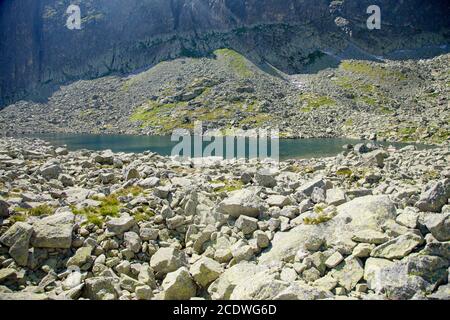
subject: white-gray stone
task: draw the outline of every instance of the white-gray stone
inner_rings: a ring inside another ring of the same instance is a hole
[[[34,233],[31,239],[31,243],[33,247],[42,248],[70,248],[72,243],[72,235],[74,224],[74,215],[71,213],[63,212],[40,219],[33,224]]]

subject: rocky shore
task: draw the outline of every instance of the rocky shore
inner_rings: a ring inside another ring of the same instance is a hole
[[[163,62],[149,69],[127,77],[111,76],[90,80],[79,81],[63,86],[44,102],[20,101],[7,107],[0,111],[0,133],[8,135],[47,133],[161,135],[171,135],[174,130],[181,128],[192,130],[196,121],[204,122],[205,129],[223,129],[227,133],[234,130],[257,128],[278,129],[282,138],[320,138],[343,137],[362,139],[441,144],[450,140],[450,110],[449,106],[450,86],[450,53],[426,60],[385,61],[343,60],[333,68],[325,68],[319,72],[310,74],[288,75],[274,69],[263,68],[231,49],[219,49],[209,58],[181,58]]]
[[[392,148],[381,149],[372,144],[348,146],[336,157],[281,162],[276,168],[257,161],[226,161],[213,158],[192,160],[165,157],[149,152],[131,154],[82,150],[70,152],[65,147],[55,147],[41,140],[2,138],[0,142],[0,299],[90,299],[94,300],[211,299],[450,299],[449,267],[450,263],[450,152],[447,145],[417,152],[412,146],[399,150]]]

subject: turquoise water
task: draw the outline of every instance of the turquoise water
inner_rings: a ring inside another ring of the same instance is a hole
[[[136,152],[151,151],[165,156],[171,155],[172,149],[178,142],[172,142],[169,136],[142,136],[120,135],[99,135],[77,134],[44,134],[42,135],[34,135],[33,137],[40,138],[49,142],[56,146],[67,145],[69,150],[89,149],[90,150],[101,150],[110,149],[115,152]],[[361,142],[368,142],[359,140],[340,138],[333,138],[319,139],[316,138],[312,139],[280,139],[279,144],[279,152],[281,160],[300,158],[311,158],[333,156],[338,154],[343,151],[342,147],[346,144],[350,144],[354,145]],[[378,143],[385,146],[392,145],[399,148],[408,145],[403,143]],[[269,155],[271,151],[269,142]],[[426,148],[419,145],[418,148]]]

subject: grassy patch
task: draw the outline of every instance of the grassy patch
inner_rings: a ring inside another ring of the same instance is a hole
[[[367,96],[364,96],[360,98],[360,102],[361,101],[366,104],[370,106],[375,106],[377,104],[377,100],[375,98]]]
[[[349,77],[343,76],[344,77],[340,77],[335,80],[334,79],[335,84],[343,89],[349,90],[353,88],[354,88],[354,86],[351,79]]]
[[[12,212],[11,216],[8,219],[14,223],[17,222],[22,222],[26,221],[29,216],[41,217],[42,216],[48,216],[54,214],[55,210],[54,208],[46,204],[35,207],[36,208],[27,209],[19,207],[15,207]]]
[[[371,107],[377,107],[377,105],[381,105],[379,112],[386,114],[390,114],[394,112],[383,105],[388,105],[392,103],[392,99],[386,95],[384,91],[378,88],[373,84],[368,82],[374,80],[368,79],[365,80],[360,77],[353,79],[348,76],[342,76],[334,79],[334,83],[339,87],[348,93],[348,98],[357,102],[362,103]]]
[[[301,166],[297,164],[296,164],[288,167],[288,171],[291,172],[296,173],[307,174],[314,173],[315,171],[313,167],[309,166]]]
[[[44,204],[28,210],[28,215],[33,216],[46,216],[51,215],[54,213],[55,209],[52,207],[46,204]]]
[[[108,196],[103,199],[98,207],[93,207],[93,206],[80,209],[76,209],[73,205],[71,209],[73,213],[77,215],[84,215],[87,219],[88,222],[100,226],[104,223],[104,219],[107,217],[116,217],[119,215],[120,207],[120,202],[114,194],[113,196]]]
[[[407,80],[406,76],[400,72],[394,70],[390,70],[386,68],[380,64],[371,63],[363,61],[345,60],[340,65],[341,69],[348,72],[355,73],[366,76],[372,78],[385,80],[393,78],[397,80]]]
[[[352,119],[347,119],[344,124],[344,125],[348,127],[353,126],[354,122],[354,120]]]
[[[440,178],[440,173],[437,171],[435,170],[431,170],[424,173],[424,178],[428,181],[432,180],[436,180]]]
[[[28,219],[27,218],[26,214],[18,212],[14,212],[8,219],[14,224],[14,223],[19,222],[24,222]]]
[[[95,225],[99,227],[103,227],[102,226],[104,222],[104,221],[102,217],[94,213],[90,213],[88,212],[84,214],[87,219],[88,223],[94,224]]]
[[[269,122],[270,122],[272,118],[271,115],[267,114],[257,114],[255,115],[246,117],[246,118],[240,121],[240,124],[243,125],[250,125],[253,127],[260,127],[265,125]]]
[[[416,136],[417,130],[418,128],[414,126],[411,126],[407,127],[399,128],[397,133],[400,138],[401,141],[406,142],[415,141],[417,137]]]
[[[214,108],[214,109],[207,107],[202,107],[194,110],[188,113],[187,115],[196,120],[205,121],[217,121],[221,119],[228,119],[233,117],[234,111],[223,108]]]
[[[177,128],[186,128],[186,126],[182,121],[180,114],[175,114],[175,111],[180,108],[184,107],[188,104],[184,102],[175,103],[163,104],[153,101],[148,101],[145,105],[138,108],[129,118],[131,122],[141,122],[141,128],[151,127],[155,128],[157,132],[162,133],[166,133],[171,131]]]
[[[369,83],[366,83],[358,79],[353,79],[347,76],[342,76],[335,79],[334,83],[341,88],[347,91],[354,90],[360,93],[369,94],[375,93],[376,92],[376,88],[373,84]]]
[[[138,208],[137,212],[134,213],[132,217],[137,222],[143,222],[148,221],[153,217],[155,216],[155,212],[147,205],[141,206],[143,207]]]
[[[326,222],[332,219],[333,218],[327,217],[329,216],[319,214],[317,217],[313,218],[311,218],[307,217],[303,219],[303,223],[307,225],[318,225]]]
[[[155,214],[155,213],[151,211],[148,211],[144,212],[140,212],[133,215],[133,219],[137,222],[145,222],[150,220]]]
[[[253,76],[255,73],[251,70],[247,61],[242,55],[233,50],[229,49],[220,49],[213,52],[219,59],[224,61],[230,66],[234,73],[243,78],[248,78]]]
[[[144,128],[150,127],[154,128],[157,133],[164,134],[172,132],[175,129],[193,129],[195,121],[217,121],[223,119],[229,119],[233,117],[235,107],[240,107],[233,105],[232,110],[225,108],[213,108],[204,105],[193,109],[189,108],[187,102],[182,102],[166,104],[160,104],[154,101],[149,101],[147,104],[139,108],[131,115],[130,120],[132,122],[141,122],[141,127]],[[188,122],[184,120],[188,118]]]
[[[341,168],[336,171],[336,175],[341,176],[347,176],[347,177],[352,175],[353,171],[348,168]]]
[[[335,100],[331,98],[326,96],[322,96],[312,93],[304,93],[300,95],[300,100],[302,104],[302,106],[300,110],[303,112],[310,112],[314,110],[322,107],[334,105],[336,102]]]
[[[379,111],[383,114],[392,114],[395,112],[388,107],[386,106],[381,106],[379,109]]]
[[[433,143],[437,143],[439,144],[444,142],[450,139],[450,130],[443,128],[439,128],[436,133],[434,133],[431,139],[431,140]]]
[[[84,117],[88,117],[92,115],[93,115],[94,111],[93,109],[86,109],[88,110],[83,110],[78,113],[78,116],[82,118]]]
[[[116,217],[119,213],[119,207],[120,203],[116,197],[117,196],[108,196],[103,199],[99,207],[99,211],[100,215],[105,217],[108,216]]]
[[[401,128],[399,129],[399,133],[405,135],[410,135],[414,134],[417,130],[417,128],[415,127],[404,127],[406,128]]]
[[[131,186],[126,188],[125,188],[116,192],[115,193],[116,196],[128,196],[126,195],[131,194],[135,197],[143,193],[144,189],[138,186]]]
[[[243,183],[241,180],[228,180],[224,181],[211,181],[211,184],[224,184],[226,185],[222,187],[215,191],[219,193],[224,192],[230,192],[242,189],[244,184]]]

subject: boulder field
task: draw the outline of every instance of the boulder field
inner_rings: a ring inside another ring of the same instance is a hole
[[[378,147],[372,144],[345,147],[342,153],[335,157],[284,161],[276,165],[254,160],[188,159],[161,156],[151,152],[137,153],[115,153],[111,151],[68,150],[37,139],[1,138],[0,143],[0,300],[63,300],[67,299],[122,300],[252,299],[257,300],[376,299],[449,299],[450,233],[450,153],[447,146],[418,150],[411,146],[400,149]]]

